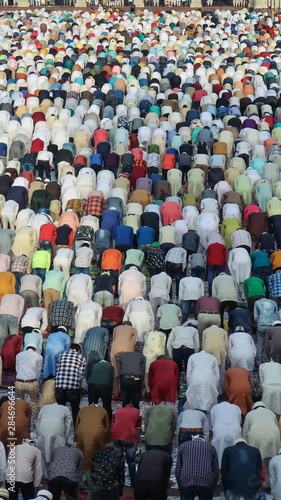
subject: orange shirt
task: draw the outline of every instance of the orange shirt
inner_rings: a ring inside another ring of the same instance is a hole
[[[271,260],[273,268],[273,271],[278,268],[281,268],[281,250],[276,250],[278,251],[273,252],[271,256]]]
[[[108,249],[103,252],[102,257],[101,268],[104,270],[110,270],[110,269],[114,270],[118,270],[120,274],[122,259],[122,254],[119,250],[113,249]]]

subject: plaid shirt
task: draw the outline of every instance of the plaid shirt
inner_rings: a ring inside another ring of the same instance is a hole
[[[276,273],[268,277],[268,291],[271,297],[281,297],[281,271],[276,271]]]
[[[142,160],[138,159],[134,161],[134,168],[137,167],[141,167],[146,168],[147,163],[145,162],[147,161],[140,159]]]
[[[190,486],[194,486],[212,487],[217,483],[219,476],[219,471],[218,458],[216,450],[212,445],[200,439],[193,439],[195,440],[185,442],[179,447],[176,466],[175,475],[179,486],[182,485],[187,487]]]
[[[70,350],[59,355],[57,362],[56,369],[55,387],[62,389],[79,389],[80,385],[80,379],[82,379],[84,375],[85,367],[85,358],[79,353],[75,349],[70,349]]]
[[[16,257],[14,261],[11,266],[11,272],[15,273],[16,272],[22,273],[26,273],[29,261],[29,260],[28,256],[24,255],[22,255],[17,257]]]
[[[78,101],[79,101],[79,97],[80,99],[78,92],[71,90],[73,91],[69,91],[67,94],[67,99],[70,98],[74,98]]]
[[[23,312],[24,306],[24,300],[20,295],[14,294],[5,294],[2,299],[0,307],[0,315],[3,314],[11,315],[17,317],[19,321],[21,317]]]
[[[71,327],[74,323],[73,319],[74,309],[74,305],[71,301],[57,300],[51,303],[50,310],[50,322],[52,326],[57,326],[62,325],[66,327]]]
[[[101,196],[92,196],[88,198],[86,203],[85,210],[86,215],[102,216],[102,215],[105,210],[105,199]]]
[[[82,217],[84,213],[84,209],[83,200],[79,199],[72,199],[67,202],[67,204],[65,210],[66,211],[70,209],[77,214],[80,219]]]

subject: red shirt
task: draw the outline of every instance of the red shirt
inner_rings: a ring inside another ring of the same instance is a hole
[[[126,407],[118,409],[116,411],[112,421],[113,425],[111,432],[111,439],[115,441],[119,440],[129,442],[137,442],[137,434],[136,430],[141,427],[140,411],[136,408],[127,405]]]
[[[150,387],[152,400],[155,404],[159,404],[163,401],[168,401],[172,403],[176,402],[177,396],[177,391],[179,384],[179,374],[177,365],[174,361],[166,359],[159,359],[151,363],[149,370],[148,381],[148,386]]]
[[[208,265],[210,266],[217,265],[221,265],[226,266],[226,260],[227,256],[226,249],[225,245],[218,243],[214,243],[210,245],[209,246],[207,252],[207,257]]]
[[[39,242],[44,241],[48,241],[52,243],[52,245],[54,245],[56,238],[57,233],[57,229],[55,225],[53,224],[43,224],[40,229],[40,231]]]

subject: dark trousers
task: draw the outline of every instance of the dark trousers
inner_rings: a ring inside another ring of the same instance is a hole
[[[166,500],[167,498],[167,488],[161,484],[152,482],[153,481],[142,481],[134,485],[134,496],[135,500]]]
[[[67,402],[69,402],[71,406],[72,413],[74,425],[75,428],[76,420],[80,407],[80,389],[67,389],[55,388],[55,396],[58,404],[64,405],[65,406]]]
[[[182,346],[182,347],[176,349],[172,348],[172,355],[173,361],[175,361],[178,367],[179,373],[180,374],[182,370],[182,364],[184,361],[184,369],[186,374],[187,364],[188,360],[191,355],[194,354],[194,349],[191,349],[187,347]]]
[[[13,273],[15,277],[16,282],[15,285],[15,293],[18,294],[19,294],[19,292],[21,284],[21,279],[25,274],[26,273],[18,272],[13,272]]]
[[[228,307],[228,310],[229,312],[233,310],[237,307],[237,302],[235,301],[230,300],[226,300],[221,302],[220,312],[221,318],[221,324],[223,327],[223,318],[225,309]]]
[[[205,273],[205,268],[201,266],[197,266],[192,269],[191,270],[191,276],[193,277],[197,277],[204,281]]]
[[[43,173],[45,170],[46,176],[46,178],[49,178],[50,176],[50,165],[48,161],[38,160],[38,166],[37,164],[39,175],[43,180]]]
[[[179,288],[179,283],[183,275],[182,265],[180,264],[178,264],[167,261],[166,266],[166,273],[173,279],[175,279],[176,283],[176,294],[178,298]],[[172,288],[171,286],[170,296],[172,296]]]
[[[264,282],[267,289],[267,286],[268,278],[271,274],[271,268],[266,266],[262,266],[252,270],[252,272],[253,276],[258,278],[263,279]]]
[[[20,293],[20,294],[24,300],[24,308],[23,315],[28,307],[39,307],[41,298],[39,298],[39,296],[35,291],[31,290],[25,290],[21,292]]]
[[[18,500],[19,489],[20,490],[22,494],[23,500],[28,500],[32,498],[34,498],[34,486],[33,482],[27,483],[20,482],[16,481],[14,487],[8,482],[6,482],[6,486],[9,491],[9,496],[10,500]]]
[[[190,308],[191,304],[193,304],[193,311],[195,320],[197,320],[197,300],[183,300],[182,303],[182,324],[183,324],[188,320],[189,316]]]
[[[224,271],[224,266],[222,265],[211,265],[213,266],[208,266],[208,292],[211,297],[212,293],[212,283],[215,277],[219,275],[220,273]]]
[[[88,383],[88,398],[89,404],[90,406],[93,402],[96,404],[98,403],[98,399],[101,398],[103,403],[103,408],[107,411],[110,422],[111,424],[112,416],[112,410],[111,406],[112,396],[112,387],[102,384],[94,384],[90,383],[89,385]]]
[[[121,375],[120,378],[121,397],[122,399],[123,407],[131,403],[134,407],[139,409],[139,404],[141,392],[141,388],[142,384],[141,380],[135,380],[133,377]]]
[[[73,481],[67,478],[62,476],[58,476],[49,481],[48,484],[49,491],[53,494],[53,500],[60,500],[60,498],[62,491],[63,491],[67,500],[76,500],[77,496],[78,482]]]
[[[199,500],[212,500],[213,498],[213,493],[214,489],[213,487],[193,486],[186,487],[182,485],[180,487],[180,500],[194,500],[195,497],[198,496]]]

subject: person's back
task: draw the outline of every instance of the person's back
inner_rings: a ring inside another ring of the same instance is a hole
[[[146,500],[154,498],[167,498],[167,491],[169,478],[172,465],[172,458],[167,452],[156,450],[145,451],[141,456],[137,473],[134,482],[134,496],[135,500]]]
[[[224,491],[238,495],[249,495],[252,499],[258,491],[261,485],[262,461],[259,450],[255,447],[249,446],[244,439],[238,438],[234,443],[234,445],[226,448],[223,454],[221,472]],[[226,498],[232,498],[227,494],[226,492]]]
[[[71,340],[69,336],[66,332],[66,328],[64,327],[61,327],[61,330],[53,333],[48,337],[45,351],[43,371],[43,377],[48,378],[52,374],[54,377],[56,374],[56,363],[59,355],[68,350],[70,346]],[[62,329],[64,328],[64,332]]]

